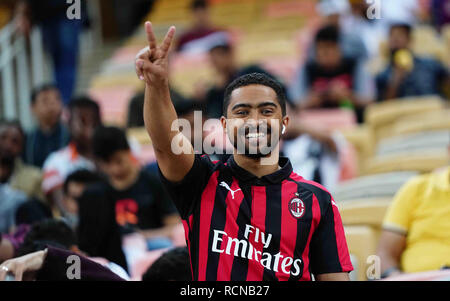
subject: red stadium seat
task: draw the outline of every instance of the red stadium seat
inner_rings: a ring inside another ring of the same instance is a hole
[[[104,123],[109,124],[113,124],[121,126],[124,126],[126,123],[128,107],[128,103],[129,101],[135,93],[134,87],[122,86],[124,87],[101,88],[93,89],[88,93],[92,98],[96,100],[101,108],[101,112]]]

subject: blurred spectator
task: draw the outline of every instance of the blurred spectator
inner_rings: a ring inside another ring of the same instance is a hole
[[[141,168],[131,152],[125,133],[121,129],[113,127],[99,127],[94,134],[94,142],[93,147],[96,160],[100,168],[108,178],[108,185],[104,187],[106,191],[110,190],[113,200],[112,204],[115,204],[116,220],[121,227],[122,233],[130,233],[139,231],[149,238],[154,237],[159,235],[166,236],[170,235],[171,226],[180,223],[175,208],[163,190],[162,186],[158,186],[159,182],[154,180],[146,171]]]
[[[412,273],[424,271],[437,270],[450,265],[450,166],[439,171],[414,178],[405,184],[397,193],[386,214],[383,224],[383,228],[378,249],[382,271],[385,277],[401,273]]]
[[[226,163],[230,155],[226,153],[225,149],[226,145],[223,145],[223,141],[217,141],[216,139],[222,138],[219,133],[216,137],[212,132],[216,129],[212,128],[204,128],[204,125],[207,120],[205,113],[205,109],[202,104],[192,101],[186,100],[188,101],[180,102],[174,104],[178,119],[188,121],[190,125],[190,133],[185,134],[189,134],[189,138],[194,148],[194,152],[198,150],[194,146],[199,145],[200,141],[203,146],[204,140],[210,135],[214,135],[209,137],[215,140],[211,142],[211,146],[215,149],[211,150],[214,153],[208,152],[208,155],[212,161],[220,160]],[[159,178],[158,163],[153,161],[144,168]],[[196,119],[195,118],[195,112],[201,113],[201,126],[195,126]],[[206,148],[202,147],[200,151],[204,153]],[[220,122],[216,125],[222,129]],[[186,129],[182,128],[182,133],[185,133]],[[201,140],[196,143],[196,139],[201,139]]]
[[[78,247],[76,234],[67,224],[60,220],[52,219],[47,219],[32,226],[32,227],[26,235],[23,243],[18,250],[18,256],[23,256],[38,251],[43,250],[50,246],[52,247],[70,251],[75,254],[84,256],[85,255]],[[124,269],[112,262],[105,261],[104,259],[98,258],[90,258],[90,259],[103,265],[119,276],[124,279],[128,279],[128,275]]]
[[[47,219],[33,225],[26,235],[22,244],[19,248],[17,256],[21,256],[41,250],[45,249],[47,245],[73,251],[74,252],[79,252],[77,245],[77,239],[75,233],[62,221],[54,219]]]
[[[144,96],[144,92],[140,92],[133,96],[129,103],[128,109],[127,128],[136,127],[141,127],[145,126],[143,116]],[[172,88],[170,90],[170,97],[174,104],[180,104],[189,102],[191,101],[187,99]]]
[[[366,0],[349,0],[350,8],[348,13],[340,18],[340,27],[343,33],[350,35],[356,35],[364,44],[369,59],[377,57],[379,55],[380,45],[386,35],[386,31],[382,24],[381,24],[378,19],[370,17],[371,10],[369,4]],[[348,51],[346,55],[352,55]],[[361,56],[365,53],[361,52]]]
[[[215,43],[216,40],[221,38],[225,33],[220,31],[211,22],[209,6],[207,0],[193,0],[190,5],[190,9],[192,21],[191,28],[181,34],[177,41],[177,51],[189,52],[192,53],[209,51],[211,43]]]
[[[219,118],[222,116],[223,104],[223,98],[226,86],[232,82],[235,79],[243,75],[253,73],[264,73],[272,78],[276,77],[264,70],[259,65],[251,65],[240,68],[239,67],[236,60],[233,48],[227,38],[219,42],[210,49],[209,52],[210,61],[217,74],[217,84],[206,92],[204,102],[206,106],[206,114],[208,118]]]
[[[14,247],[10,240],[5,238],[4,237],[0,232],[0,263],[1,263],[6,260],[10,259],[14,257]]]
[[[19,248],[23,243],[25,238],[31,227],[30,225],[18,225],[14,230],[9,233],[11,234],[5,233],[0,233],[0,263],[5,260],[13,258],[17,256]]]
[[[85,1],[81,1],[82,7],[80,19],[69,19],[67,14],[68,10],[72,3],[66,1],[44,0],[37,1],[31,0],[20,0],[16,10],[16,20],[20,30],[24,33],[29,34],[32,24],[39,25],[42,30],[43,42],[52,59],[54,71],[54,77],[65,104],[66,106],[69,102],[75,87],[79,49],[79,38],[82,28],[83,22],[87,20],[87,12],[85,8]]]
[[[179,218],[173,205],[161,185],[157,177],[142,169],[132,154],[125,134],[122,130],[114,127],[100,127],[95,131],[93,148],[96,160],[101,170],[105,173],[108,181],[91,185],[79,199],[80,220],[79,229],[80,247],[91,255],[104,257],[125,267],[126,265],[121,245],[121,236],[137,232],[143,235],[147,240],[148,250],[171,246],[170,238],[173,227],[179,224]]]
[[[200,138],[202,142],[205,137],[206,131],[203,130],[203,126],[206,119],[204,113],[204,108],[199,104],[195,102],[190,101],[186,101],[181,103],[175,104],[175,108],[177,115],[180,120],[183,119],[188,121],[190,125],[190,133],[187,133],[190,139],[192,145],[195,145],[195,138],[198,137]],[[196,120],[195,119],[195,113],[196,111],[202,114],[202,119],[198,120],[201,122],[201,127],[197,125],[197,128],[203,131],[196,133],[195,130],[196,129],[195,124]],[[184,131],[187,129],[183,129]]]
[[[8,185],[4,184],[0,184],[0,233],[9,233],[14,230],[15,222],[15,217],[17,209],[21,204],[25,203],[27,199],[25,194],[19,191],[13,189]]]
[[[431,0],[430,3],[431,20],[436,29],[439,31],[446,25],[450,24],[450,0]]]
[[[121,0],[114,0],[112,1],[104,2],[106,6],[111,4],[109,3],[113,1],[115,17],[115,21],[116,27],[121,38],[127,38],[132,35],[137,26],[140,25],[144,17],[151,13],[155,0],[129,0],[125,1]]]
[[[41,200],[45,200],[41,189],[42,177],[40,170],[34,167],[24,164],[21,158],[22,153],[25,140],[25,135],[19,122],[15,121],[5,121],[0,123],[0,183],[8,184],[13,189],[21,191],[25,193],[27,197],[33,197]]]
[[[145,126],[143,117],[143,113],[144,99],[145,93],[143,92],[139,92],[131,98],[128,107],[127,128],[140,127],[141,127]]]
[[[69,106],[69,111],[70,115],[68,124],[71,137],[71,141],[68,146],[49,155],[43,165],[44,177],[42,185],[44,192],[48,197],[51,203],[52,209],[57,217],[60,213],[63,196],[62,186],[67,176],[74,171],[81,169],[95,170],[95,165],[93,161],[92,146],[92,136],[94,131],[97,126],[101,125],[100,109],[97,103],[86,97],[80,97],[72,101]]]
[[[359,122],[362,122],[364,108],[373,101],[373,82],[371,76],[360,63],[354,59],[343,56],[339,44],[339,30],[334,26],[327,26],[319,30],[315,38],[315,59],[307,62],[300,70],[297,74],[288,92],[292,100],[297,104],[299,109],[326,108],[334,108],[341,107],[354,109],[357,114]]]
[[[387,68],[379,74],[376,79],[377,83],[378,101],[396,98],[437,94],[443,94],[443,85],[450,85],[450,75],[447,69],[439,62],[430,58],[420,57],[414,54],[411,49],[412,35],[412,27],[407,24],[395,24],[390,28],[389,41],[390,59]]]
[[[322,27],[331,26],[335,26],[339,32],[339,45],[344,56],[350,58],[357,60],[364,61],[369,57],[368,49],[363,40],[364,36],[360,30],[356,31],[352,27],[351,30],[345,30],[349,28],[343,25],[352,16],[350,13],[350,6],[348,0],[323,0],[318,2],[317,7],[317,11],[323,18],[322,23]],[[313,43],[309,49],[308,57],[313,60],[316,54],[315,49],[316,45]]]
[[[17,209],[15,217],[16,225],[31,225],[37,222],[39,222],[45,219],[53,217],[50,206],[46,203],[43,202],[36,199],[31,199],[24,203]]]
[[[157,259],[148,269],[142,277],[142,281],[192,281],[192,274],[188,249],[185,247],[177,247],[166,252]]]
[[[420,0],[390,0],[388,1],[382,1],[382,4],[379,6],[381,10],[380,15],[381,17],[379,21],[383,23],[387,30],[391,24],[396,23],[400,23],[417,24],[420,19],[421,8],[420,4]]]
[[[307,180],[314,181],[325,186],[328,190],[333,191],[338,183],[340,178],[341,164],[339,156],[345,146],[345,139],[338,134],[312,124],[308,124],[297,118],[291,118],[288,129],[286,133],[283,137],[282,151],[285,157],[289,157],[293,167],[301,176]]]
[[[49,154],[64,147],[68,144],[70,137],[68,130],[61,122],[62,107],[63,107],[60,93],[57,87],[52,84],[45,84],[33,90],[31,101],[31,109],[37,122],[37,127],[27,134],[27,140],[24,155],[26,164],[27,163],[41,168],[45,160]]]
[[[64,195],[62,203],[62,218],[71,228],[75,230],[79,224],[78,200],[82,195],[88,186],[89,185],[96,183],[102,180],[99,174],[93,172],[88,170],[81,169],[74,172],[69,175],[66,179],[64,183],[63,188]]]

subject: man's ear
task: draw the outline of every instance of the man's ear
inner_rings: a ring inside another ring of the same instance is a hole
[[[284,118],[283,116],[282,125],[286,128],[286,132],[287,131],[289,123],[290,119],[289,121],[289,116],[285,116]]]
[[[220,121],[224,131],[225,133],[227,129],[227,118],[225,116],[221,116]]]

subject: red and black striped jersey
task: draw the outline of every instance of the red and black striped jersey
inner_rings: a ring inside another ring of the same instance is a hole
[[[313,275],[329,273],[348,272],[353,269],[350,259],[340,215],[332,197],[326,189],[318,184],[304,179],[293,171],[290,161],[286,158],[280,158],[281,169],[272,174],[259,178],[237,165],[232,155],[227,162],[212,162],[209,157],[196,155],[193,166],[183,180],[177,183],[170,182],[161,175],[164,184],[168,190],[183,220],[186,240],[189,249],[193,279],[210,281],[311,280]]]

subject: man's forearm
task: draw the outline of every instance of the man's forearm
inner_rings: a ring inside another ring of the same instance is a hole
[[[171,141],[180,131],[172,131],[171,128],[173,123],[178,118],[174,107],[171,101],[168,83],[162,83],[159,87],[154,88],[147,85],[145,91],[144,114],[144,120],[146,128],[150,136],[155,152],[161,152],[168,153],[171,149]]]
[[[168,52],[175,33],[175,27],[171,26],[161,45],[157,45],[155,36],[150,22],[145,22],[145,28],[149,47],[144,49],[139,52],[136,58],[136,71],[139,78],[146,82],[146,86],[144,108],[144,120],[146,128],[152,141],[157,161],[163,175],[170,181],[181,181],[191,168],[194,161],[194,155],[193,148],[189,140],[181,134],[178,127],[177,116],[175,109],[170,98],[169,83],[169,74]],[[175,145],[184,145],[181,152],[176,151],[171,147]]]

